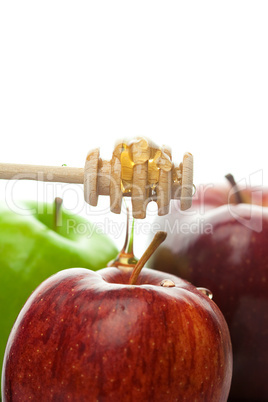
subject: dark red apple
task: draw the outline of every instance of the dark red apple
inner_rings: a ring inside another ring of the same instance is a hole
[[[96,272],[80,268],[61,271],[41,284],[29,298],[14,324],[6,349],[3,370],[2,392],[3,402],[12,401],[93,401],[125,402],[132,401],[216,401],[223,402],[227,400],[232,376],[232,355],[229,331],[222,314],[214,302],[202,292],[186,281],[172,275],[145,268],[139,273],[148,256],[139,260],[134,269],[122,270],[115,267],[108,267]]]
[[[257,186],[256,187],[236,185],[232,175],[229,174],[225,177],[232,182],[230,183],[227,182],[223,183],[213,183],[199,184],[192,199],[192,208],[184,213],[186,217],[192,214],[194,210],[198,210],[199,213],[203,213],[211,209],[222,205],[229,204],[244,203],[264,206],[268,206],[268,188]],[[172,206],[173,211],[179,211],[181,206],[175,201]]]
[[[230,204],[212,208],[213,200],[210,192],[209,202],[210,206],[198,204],[194,205],[192,213],[182,219],[180,212],[158,220],[158,229],[164,229],[169,231],[165,244],[158,249],[150,261],[150,266],[179,276],[189,281],[195,285],[208,287],[213,292],[213,299],[223,313],[229,326],[233,348],[234,367],[232,384],[230,394],[230,401],[268,401],[268,395],[268,279],[268,208],[244,203],[238,205]],[[250,188],[247,194],[251,193]]]

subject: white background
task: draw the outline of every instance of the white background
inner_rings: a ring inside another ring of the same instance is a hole
[[[268,101],[268,1],[263,1],[115,1],[0,1],[0,162],[75,166],[83,167],[87,151],[100,146],[102,156],[109,159],[116,139],[146,135],[159,145],[166,144],[172,148],[173,160],[180,162],[185,151],[193,153],[195,160],[194,184],[222,182],[226,173],[232,172],[237,180],[256,180],[268,185],[267,164]],[[80,186],[39,185],[33,182],[19,182],[12,190],[15,198],[52,200],[55,195],[64,195],[64,206],[84,215],[96,223],[109,222],[110,228],[106,228],[118,246],[122,245],[121,237],[112,232],[112,222],[123,223],[125,215],[116,216],[107,211],[109,199],[102,200],[95,210],[86,211]],[[0,181],[0,198],[5,199],[10,188],[5,181]],[[144,246],[140,236],[137,245],[139,255]],[[151,207],[150,215],[156,214],[156,209]]]

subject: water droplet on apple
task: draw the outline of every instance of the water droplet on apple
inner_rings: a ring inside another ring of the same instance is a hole
[[[211,299],[213,298],[213,294],[212,293],[209,289],[201,287],[198,287],[197,289],[207,296],[207,298],[208,296],[210,300]]]
[[[175,284],[172,280],[168,279],[165,279],[161,281],[160,285],[164,287],[174,287],[175,285]]]

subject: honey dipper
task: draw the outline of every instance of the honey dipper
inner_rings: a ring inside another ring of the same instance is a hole
[[[141,219],[146,217],[146,208],[149,201],[156,201],[159,215],[164,215],[168,213],[171,198],[180,200],[180,207],[182,211],[191,207],[193,187],[193,155],[186,152],[183,157],[183,162],[178,165],[173,163],[170,149],[164,146],[160,148],[144,137],[139,137],[129,141],[118,141],[115,145],[111,160],[107,161],[100,158],[100,152],[98,148],[91,150],[87,155],[84,168],[61,166],[50,166],[4,163],[0,164],[0,179],[17,180],[21,179],[84,184],[84,191],[85,201],[93,206],[97,206],[99,195],[110,195],[110,210],[118,215],[121,211],[122,196],[132,197],[132,217]]]

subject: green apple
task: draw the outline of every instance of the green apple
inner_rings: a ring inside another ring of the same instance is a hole
[[[76,267],[82,267],[96,270],[106,265],[117,253],[117,249],[109,237],[99,232],[95,226],[81,216],[76,216],[61,208],[60,213],[56,202],[51,204],[20,201],[17,205],[16,212],[12,211],[4,202],[0,203],[0,329],[1,333],[0,342],[0,361],[1,367],[6,343],[13,324],[22,307],[33,290],[48,277],[62,269]]]

